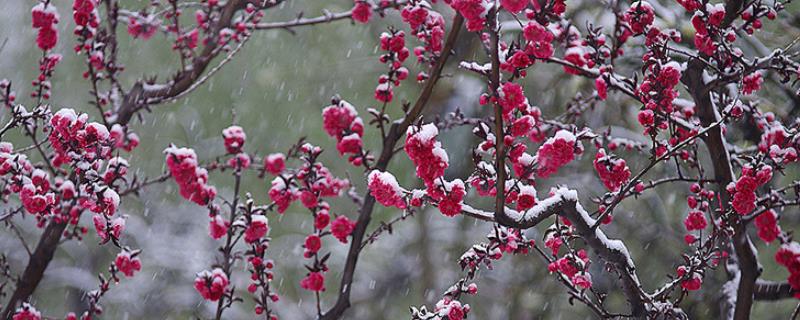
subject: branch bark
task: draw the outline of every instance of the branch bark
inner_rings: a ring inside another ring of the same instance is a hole
[[[622,241],[609,239],[601,229],[591,227],[596,223],[583,208],[578,201],[577,191],[561,188],[555,192],[555,195],[541,201],[537,205],[525,212],[518,212],[505,207],[501,214],[494,215],[466,206],[464,213],[482,220],[494,221],[507,227],[522,229],[527,229],[535,226],[544,220],[554,215],[561,215],[570,221],[580,237],[595,251],[600,258],[610,264],[617,273],[620,279],[620,286],[631,307],[631,317],[638,319],[643,319],[647,317],[647,310],[644,293],[636,272],[635,266],[626,247]]]
[[[45,229],[36,248],[30,258],[21,278],[17,282],[16,288],[2,312],[0,319],[10,319],[18,306],[23,302],[27,301],[33,293],[42,279],[43,275],[54,255],[62,235],[67,225],[66,223],[57,223],[53,220]]]
[[[386,138],[383,143],[382,151],[375,168],[376,170],[385,171],[394,154],[395,145],[403,136],[410,125],[419,117],[431,95],[434,87],[440,76],[446,62],[452,50],[463,24],[463,17],[456,15],[452,22],[451,29],[441,54],[432,69],[431,75],[425,83],[423,89],[413,107],[402,121],[393,123]],[[353,232],[350,246],[343,271],[339,294],[335,305],[321,316],[320,319],[327,320],[340,319],[344,313],[351,305],[350,296],[356,266],[362,247],[361,245],[371,218],[376,199],[368,192],[359,211],[359,216]]]
[[[733,319],[740,320],[749,319],[750,312],[752,305],[756,280],[762,271],[757,260],[754,247],[746,231],[746,223],[739,220],[734,223],[734,234],[731,240],[738,262],[741,274],[738,285],[735,309]],[[726,186],[734,180],[734,176],[729,156],[721,127],[717,127],[708,132],[703,138],[712,160],[715,178],[721,200],[721,212],[728,212],[731,195],[726,191]],[[709,89],[703,80],[703,74],[705,65],[701,60],[693,59],[688,62],[688,66],[682,80],[695,101],[697,112],[702,124],[706,126],[718,121],[720,117],[719,113],[712,102]]]

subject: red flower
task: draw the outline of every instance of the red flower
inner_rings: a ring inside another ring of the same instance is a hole
[[[366,1],[360,0],[356,0],[355,5],[352,10],[352,19],[360,23],[366,24],[370,19],[372,15],[372,10],[370,6]]]
[[[317,292],[325,290],[324,283],[324,277],[321,272],[310,272],[307,277],[301,280],[300,284],[301,288],[311,291],[317,291]]]
[[[343,243],[348,243],[347,237],[352,233],[356,223],[350,221],[346,216],[340,215],[331,223],[331,232],[336,239]]]
[[[197,274],[194,285],[196,290],[200,293],[203,298],[210,301],[217,301],[223,296],[229,284],[229,281],[227,276],[222,269],[216,268],[212,271],[205,270]]]
[[[321,241],[320,237],[316,234],[312,234],[306,237],[304,245],[305,249],[304,256],[308,258],[315,254],[320,250],[321,246]]]
[[[245,231],[245,235],[244,238],[247,243],[252,243],[260,239],[266,235],[269,230],[268,220],[265,216],[261,215],[252,215],[251,218],[251,222]]]
[[[114,262],[116,267],[127,277],[133,277],[134,273],[141,270],[141,264],[140,260],[136,257],[132,257],[131,253],[126,250],[124,250],[118,254]]]

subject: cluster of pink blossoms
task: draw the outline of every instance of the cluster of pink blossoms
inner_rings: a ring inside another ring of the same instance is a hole
[[[134,276],[134,273],[141,270],[141,260],[137,257],[139,253],[138,251],[132,252],[124,249],[115,257],[114,264],[119,271],[123,273],[126,277],[130,277]]]
[[[644,80],[636,90],[636,94],[644,104],[644,109],[639,112],[638,119],[641,125],[645,127],[645,134],[655,134],[659,130],[666,129],[667,125],[666,121],[661,117],[657,117],[658,114],[671,114],[674,110],[673,101],[679,96],[679,92],[675,88],[680,82],[682,67],[675,62],[670,62],[665,64],[651,64],[647,69]]]
[[[645,1],[635,1],[624,14],[625,20],[635,34],[640,34],[645,33],[654,22],[655,14],[652,5]]]
[[[341,155],[350,154],[348,161],[357,167],[364,164],[365,160],[370,160],[370,157],[364,155],[362,137],[364,133],[364,129],[363,120],[359,117],[355,108],[347,101],[334,98],[331,105],[324,108],[322,112],[323,122],[323,127],[327,134],[337,140],[337,149]]]
[[[760,186],[765,184],[771,180],[772,176],[772,167],[766,165],[757,170],[747,164],[742,170],[742,173],[738,180],[727,187],[727,191],[733,195],[731,202],[735,211],[741,215],[746,215],[753,211],[756,207],[756,189]]]
[[[696,31],[694,42],[697,49],[704,54],[710,56],[714,55],[719,45],[714,39],[719,38],[731,42],[735,39],[735,33],[726,33],[721,29],[721,25],[725,16],[725,5],[720,3],[716,4],[706,3],[705,10],[695,10],[691,21]]]
[[[223,130],[224,145],[228,154],[234,155],[228,161],[227,163],[229,167],[239,170],[245,169],[249,167],[251,163],[251,157],[242,150],[246,141],[246,135],[243,129],[239,126],[231,126]]]
[[[535,159],[537,166],[536,174],[542,178],[546,178],[558,171],[558,169],[570,162],[575,158],[575,154],[582,152],[582,148],[581,144],[577,142],[575,135],[568,131],[564,130],[560,130],[552,137],[547,140],[538,150]]]
[[[769,243],[777,239],[782,232],[778,223],[778,216],[774,210],[770,209],[763,212],[758,215],[755,220],[755,225],[757,230],[757,234],[761,239],[767,243]]]
[[[76,24],[75,34],[78,35],[85,33],[94,35],[94,29],[98,27],[100,21],[98,13],[96,9],[97,4],[97,0],[74,0],[73,5],[73,19]]]
[[[435,57],[439,55],[443,49],[443,45],[445,29],[445,21],[441,14],[432,10],[427,2],[421,1],[416,3],[410,2],[402,9],[401,14],[403,21],[409,24],[412,34],[424,44],[414,48],[414,53],[419,62],[423,62],[428,61],[432,63]],[[418,74],[417,81],[422,81],[427,79],[427,74],[423,71]]]
[[[128,26],[127,31],[130,36],[137,39],[148,40],[155,34],[158,29],[159,25],[158,21],[152,16],[131,15],[128,20]]]
[[[800,139],[796,136],[791,136],[783,124],[776,120],[774,114],[770,112],[765,114],[761,117],[757,117],[757,126],[762,132],[761,139],[758,145],[759,152],[768,154],[771,159],[777,163],[787,164],[798,160],[798,155],[797,148],[800,147]]]
[[[762,84],[764,80],[762,74],[759,72],[755,72],[748,75],[743,78],[743,86],[742,90],[743,94],[748,95],[752,94],[760,90]]]
[[[465,184],[459,179],[448,182],[443,179],[445,169],[448,167],[448,155],[436,139],[438,135],[438,129],[435,124],[427,124],[420,126],[412,126],[408,127],[404,149],[416,168],[416,176],[422,179],[427,189],[426,193],[432,200],[438,202],[439,209],[445,216],[452,216],[460,214],[463,198],[466,193]]]
[[[276,209],[279,213],[283,213],[289,206],[294,201],[299,199],[306,208],[313,208],[320,204],[319,197],[331,197],[340,195],[342,191],[349,186],[349,182],[345,179],[340,179],[333,176],[329,169],[320,163],[316,162],[314,163],[306,163],[295,173],[294,178],[286,175],[280,175],[272,180],[269,195],[270,199],[275,202]],[[309,144],[305,144],[299,149],[303,152],[315,158],[322,152],[321,148]],[[313,180],[301,186],[297,186],[297,179],[304,180],[307,177],[313,177]]]
[[[385,172],[381,172],[377,170],[373,170],[368,177],[368,187],[372,196],[375,197],[376,201],[384,206],[389,207],[393,206],[402,209],[406,208],[407,204],[404,198],[403,190],[400,186],[395,178],[391,173]]]
[[[794,297],[800,299],[800,244],[793,241],[788,243],[783,244],[775,254],[775,259],[778,264],[783,266],[788,270],[790,274],[788,278],[788,281],[791,287],[795,292]]]
[[[205,270],[197,274],[194,282],[194,286],[204,299],[211,301],[216,301],[223,297],[227,290],[230,283],[228,278],[224,271],[220,268],[216,268],[211,271]]]
[[[685,266],[679,266],[676,271],[677,276],[681,278],[687,278],[680,282],[682,288],[688,291],[695,291],[700,289],[703,282],[703,275],[700,271],[694,270],[689,275],[690,269]]]
[[[599,149],[593,162],[594,167],[605,187],[610,191],[616,191],[631,177],[631,172],[627,165],[625,160],[611,155],[607,155],[605,149]]]
[[[102,124],[95,122],[87,123],[88,119],[88,115],[84,113],[78,114],[72,109],[66,108],[60,110],[54,114],[50,120],[50,124],[53,128],[48,137],[49,141],[56,153],[56,155],[52,162],[57,167],[67,163],[96,163],[96,161],[110,158],[115,143],[111,139],[108,129]]]
[[[441,147],[441,143],[436,140],[439,132],[435,124],[426,124],[422,126],[410,126],[407,131],[407,135],[404,148],[405,151],[416,167],[416,175],[424,182],[427,187],[433,187],[436,180],[444,176],[444,172],[448,165],[448,156],[445,150]]]
[[[56,25],[59,21],[59,15],[54,5],[47,3],[40,3],[31,10],[32,20],[32,25],[38,32],[36,40],[37,45],[41,50],[46,51],[54,48],[58,40],[58,31]]]
[[[554,39],[553,33],[548,30],[547,27],[542,25],[535,21],[530,21],[523,29],[523,36],[528,42],[526,46],[525,52],[530,55],[540,59],[545,59],[550,58],[553,54],[554,49],[552,43]]]
[[[472,31],[481,31],[486,21],[487,15],[492,6],[492,2],[487,0],[451,0],[444,2],[449,2],[450,6],[461,14],[465,18],[467,30]]]
[[[31,305],[27,302],[23,302],[20,308],[17,309],[11,319],[14,320],[41,320],[42,318],[41,313]]]
[[[393,87],[400,86],[400,82],[408,78],[409,72],[407,68],[401,65],[409,57],[410,53],[409,49],[405,47],[405,32],[396,30],[390,30],[390,32],[383,32],[380,36],[380,44],[381,50],[388,51],[387,53],[380,56],[379,61],[389,65],[389,73],[379,75],[378,84],[374,93],[375,100],[382,103],[388,103],[392,101],[394,96]]]
[[[590,262],[588,256],[589,255],[582,249],[575,254],[568,254],[547,265],[549,273],[559,272],[568,278],[576,286],[586,289],[592,287],[592,281],[591,274],[587,271]]]
[[[184,198],[202,206],[209,204],[216,196],[216,188],[208,184],[208,171],[199,166],[198,160],[194,150],[186,148],[178,148],[173,145],[163,151],[166,155],[166,162],[172,176],[178,185],[181,194]]]

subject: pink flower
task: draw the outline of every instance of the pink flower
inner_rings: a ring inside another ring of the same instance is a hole
[[[624,159],[620,159],[613,156],[608,156],[604,149],[600,149],[596,155],[593,164],[605,187],[610,191],[616,191],[630,178],[631,173]]]
[[[561,130],[556,133],[554,137],[549,138],[539,149],[536,156],[537,168],[537,175],[543,178],[546,178],[557,171],[561,167],[572,161],[574,157],[576,138],[573,134],[565,130]]]
[[[606,100],[607,98],[607,93],[608,87],[607,83],[603,77],[602,76],[595,79],[595,84],[598,95],[598,97],[602,100]]]
[[[554,35],[545,27],[535,21],[531,21],[523,27],[523,35],[525,39],[531,42],[550,42],[554,39]]]
[[[355,133],[342,137],[337,143],[336,147],[340,155],[349,154],[357,154],[361,151],[362,147],[362,140],[360,136]]]
[[[445,150],[441,147],[441,143],[435,140],[438,135],[438,129],[435,124],[426,124],[422,126],[409,126],[407,132],[406,143],[404,148],[410,159],[415,163],[417,176],[423,180],[427,186],[432,186],[437,178],[442,177],[446,168],[448,167],[449,158]]]
[[[507,116],[516,109],[524,109],[527,102],[527,100],[525,96],[521,85],[510,82],[505,82],[498,91],[499,98],[498,103],[503,109],[504,116]]]
[[[534,186],[523,185],[519,187],[520,190],[516,200],[517,204],[517,210],[523,211],[532,208],[537,202],[536,195],[536,191]]]
[[[325,290],[324,283],[324,277],[321,272],[310,272],[305,278],[301,280],[300,284],[301,288],[311,291],[315,291],[317,292]]]
[[[526,7],[529,2],[529,0],[501,0],[500,2],[503,8],[510,12],[514,14],[521,12],[522,10],[526,8]]]
[[[307,208],[312,208],[316,207],[319,203],[317,196],[311,191],[305,190],[300,193],[300,199],[302,204]]]
[[[510,130],[511,135],[515,137],[519,137],[526,136],[531,132],[536,124],[535,118],[530,115],[525,115],[518,118],[512,123]]]
[[[315,216],[315,228],[319,230],[321,230],[328,226],[330,222],[330,215],[327,210],[320,210]]]
[[[234,154],[242,152],[242,149],[246,140],[246,135],[242,127],[238,126],[231,126],[223,130],[224,145],[226,149],[229,154]]]
[[[355,223],[350,221],[346,216],[340,215],[331,223],[331,232],[333,236],[343,243],[347,243],[348,241],[347,237],[354,231]]]
[[[11,319],[14,320],[42,320],[41,313],[32,306],[26,302],[24,302],[21,307],[16,310]]]
[[[306,237],[304,245],[305,249],[304,256],[308,258],[315,254],[320,250],[321,246],[321,241],[320,237],[316,234],[311,234]]]
[[[265,216],[261,215],[252,215],[250,223],[246,229],[244,238],[247,243],[251,243],[255,242],[265,236],[269,230],[268,220]]]
[[[688,215],[684,222],[685,227],[689,231],[700,230],[705,229],[707,225],[707,221],[702,211],[695,210],[691,210]]]
[[[353,20],[364,24],[368,23],[372,15],[372,10],[370,6],[366,1],[362,0],[356,0],[355,5],[352,10],[352,16]]]
[[[40,3],[35,6],[31,9],[32,23],[32,28],[43,28],[52,26],[54,24],[58,23],[59,17],[58,13],[55,6],[51,4],[46,6],[44,3]]]
[[[583,274],[578,274],[574,275],[571,279],[571,282],[575,285],[584,289],[589,289],[592,285],[591,275],[588,273],[581,273]]]
[[[406,203],[403,196],[403,191],[394,177],[391,173],[374,170],[368,175],[368,186],[371,195],[375,198],[377,202],[385,206],[389,207],[393,206],[402,209],[406,208]]]
[[[780,236],[781,230],[777,222],[777,214],[772,210],[768,210],[756,216],[755,222],[758,232],[758,236],[765,242],[769,243],[777,239],[779,234]]]
[[[212,271],[205,270],[197,274],[194,285],[196,290],[200,293],[203,298],[210,301],[218,301],[225,293],[229,284],[229,281],[227,276],[222,269],[216,268]]]
[[[653,23],[655,15],[652,7],[647,1],[637,1],[631,5],[631,6],[626,12],[624,16],[625,20],[629,23],[632,31],[637,34],[644,33]]]
[[[200,205],[206,205],[216,197],[216,190],[214,187],[207,185],[208,177],[208,172],[204,169],[198,166],[198,160],[194,150],[186,148],[179,148],[172,146],[165,150],[167,166],[179,187],[180,193],[183,197]]]
[[[52,26],[41,28],[38,30],[38,34],[36,40],[37,45],[41,50],[46,51],[54,48],[57,43],[58,39],[58,32],[54,25],[50,25]]]
[[[722,3],[714,4],[708,3],[706,6],[706,10],[708,13],[708,20],[710,24],[718,28],[722,23],[725,16],[726,10],[725,12],[725,7]]]
[[[134,276],[134,273],[141,270],[141,263],[139,259],[126,250],[122,249],[124,250],[118,254],[115,259],[114,264],[126,277],[130,277]]]
[[[441,213],[446,216],[450,217],[460,214],[462,209],[463,198],[466,193],[464,184],[462,180],[457,179],[453,181],[441,183],[440,180],[437,180],[438,186],[435,192],[428,192],[431,197],[439,201],[438,207]]]
[[[272,201],[275,202],[276,209],[279,213],[283,213],[288,208],[292,201],[296,200],[297,196],[295,193],[295,191],[286,186],[285,181],[281,177],[277,177],[271,181],[271,187],[269,191],[269,196]]]
[[[264,162],[265,170],[273,175],[279,175],[285,168],[285,156],[281,153],[273,153],[264,158]]]
[[[742,90],[745,95],[749,95],[758,91],[764,81],[761,72],[755,72],[748,75],[743,78],[743,88]]]
[[[219,239],[227,234],[229,223],[220,215],[215,215],[210,219],[209,224],[209,235],[214,239]]]
[[[459,12],[465,19],[467,23],[467,30],[472,32],[482,30],[485,22],[486,22],[486,14],[489,5],[486,0],[451,0],[449,3],[451,7]]]
[[[158,29],[159,23],[158,21],[149,17],[136,17],[133,16],[129,17],[128,26],[127,30],[129,35],[136,39],[147,40],[153,36]]]

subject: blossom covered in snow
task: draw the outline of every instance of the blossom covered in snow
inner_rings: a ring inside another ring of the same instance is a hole
[[[195,289],[200,293],[203,298],[210,301],[217,301],[224,295],[228,288],[229,282],[228,277],[223,270],[219,268],[216,268],[211,271],[205,270],[197,274],[194,284]]]
[[[631,172],[627,165],[625,160],[611,155],[607,155],[605,149],[600,149],[593,160],[594,167],[605,187],[610,191],[618,191],[631,176]]]
[[[421,178],[427,186],[433,185],[435,180],[443,176],[445,170],[448,166],[449,159],[445,150],[441,147],[441,143],[436,140],[438,133],[438,129],[435,124],[427,124],[420,126],[410,126],[408,129],[404,149],[409,157],[415,165],[417,177]]]
[[[199,205],[206,205],[214,199],[216,195],[216,188],[207,184],[208,182],[208,174],[207,170],[199,166],[198,160],[194,150],[186,148],[180,148],[171,146],[163,151],[166,155],[166,162],[172,176],[178,185],[181,196],[188,200],[192,201]]]
[[[577,141],[575,135],[568,131],[564,130],[559,130],[554,136],[550,138],[539,148],[535,157],[537,165],[537,175],[545,179],[558,171],[558,169],[570,162],[574,159]]]
[[[406,208],[406,203],[403,196],[403,190],[398,183],[393,175],[388,172],[381,172],[377,170],[373,170],[368,177],[368,186],[371,194],[375,197],[377,202],[385,206],[389,207],[393,206],[402,209]]]

